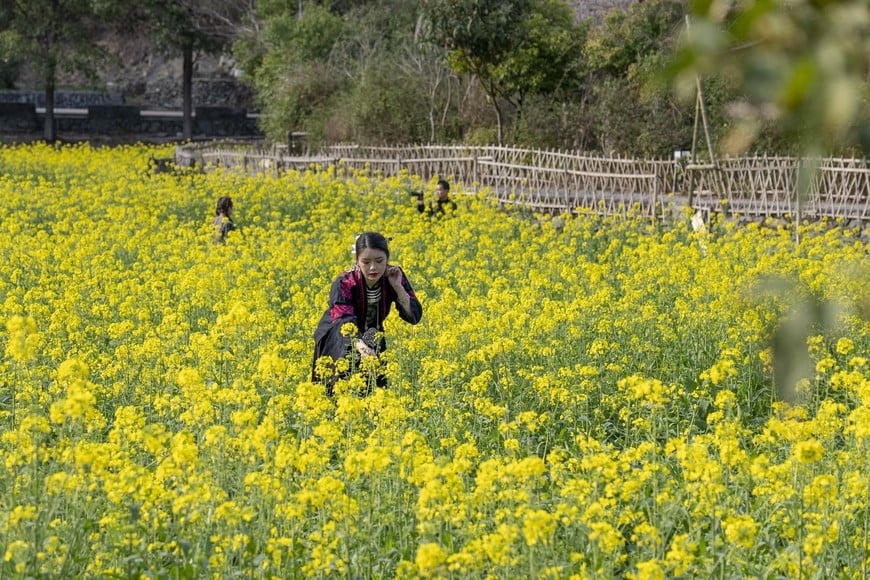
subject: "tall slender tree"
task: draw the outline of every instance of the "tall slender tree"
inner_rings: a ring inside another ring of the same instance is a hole
[[[423,10],[430,23],[429,36],[431,40],[448,51],[448,61],[452,69],[459,73],[469,73],[478,79],[487,95],[496,115],[498,141],[501,145],[503,135],[504,114],[500,100],[505,92],[499,66],[524,44],[528,35],[526,24],[532,5],[532,0],[422,0]]]
[[[63,72],[80,72],[93,76],[97,65],[105,55],[104,50],[92,41],[91,28],[98,21],[112,16],[115,3],[110,0],[4,0],[0,5],[0,58],[5,60],[16,58],[27,63],[41,78],[45,95],[45,111],[44,140],[54,142],[57,137],[55,118],[55,95],[58,73]]]
[[[152,36],[160,49],[167,51],[180,51],[182,56],[182,93],[183,137],[189,139],[193,134],[193,96],[192,92],[194,61],[197,52],[213,54],[229,48],[234,40],[249,24],[253,23],[254,0],[145,0],[140,6],[144,12],[144,17],[149,22]]]

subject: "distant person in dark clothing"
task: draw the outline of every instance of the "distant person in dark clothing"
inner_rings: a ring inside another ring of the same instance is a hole
[[[436,199],[429,204],[428,209],[421,194],[417,198],[417,208],[420,213],[427,213],[429,218],[439,218],[451,213],[456,210],[457,205],[453,200],[449,198],[449,183],[443,179],[439,179],[437,183],[436,192]]]
[[[379,233],[367,232],[358,237],[354,247],[355,257],[354,266],[337,277],[332,284],[328,300],[328,306],[314,332],[315,343],[312,372],[312,381],[323,381],[328,396],[333,396],[333,386],[338,379],[347,376],[348,372],[340,372],[335,363],[352,355],[357,356],[361,360],[378,355],[386,350],[386,342],[383,337],[384,321],[394,305],[401,319],[411,324],[417,324],[422,316],[422,307],[411,285],[400,267],[388,263],[389,252],[387,239]],[[317,361],[322,357],[331,357],[329,363],[319,374]],[[379,372],[376,379],[378,387],[386,387],[386,378]]]
[[[213,225],[215,229],[215,235],[214,239],[215,243],[225,243],[226,239],[228,233],[236,229],[232,219],[233,207],[233,202],[229,196],[223,196],[218,199]]]

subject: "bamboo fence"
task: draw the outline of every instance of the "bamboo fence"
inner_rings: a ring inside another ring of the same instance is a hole
[[[488,146],[413,145],[390,147],[366,147],[355,145],[334,145],[308,156],[291,156],[277,147],[268,148],[247,143],[222,142],[177,146],[175,160],[180,167],[222,167],[251,174],[281,174],[293,171],[332,171],[349,179],[362,174],[378,176],[416,175],[425,180],[444,177],[459,191],[485,191],[503,204],[520,205],[546,213],[587,212],[605,215],[636,213],[649,217],[665,217],[676,209],[689,208],[708,217],[712,212],[755,219],[774,217],[810,221],[831,218],[865,223],[870,220],[870,168],[866,159],[807,159],[760,156],[721,159],[713,163],[688,163],[671,160],[647,160],[594,156],[568,151],[554,151]]]

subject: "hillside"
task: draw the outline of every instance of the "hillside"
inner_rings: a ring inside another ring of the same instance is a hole
[[[151,40],[144,34],[132,36],[103,31],[94,41],[105,47],[114,58],[100,69],[96,80],[70,74],[59,77],[58,89],[89,89],[123,94],[126,103],[154,109],[172,110],[180,109],[182,102],[182,62],[180,54],[163,54],[156,50]],[[193,96],[195,106],[206,105],[236,107],[254,110],[253,93],[239,78],[241,74],[231,54],[219,55],[197,55],[194,65]],[[600,20],[606,12],[616,9],[623,9],[636,0],[572,0],[572,4],[579,20],[587,19]],[[25,90],[41,90],[42,83],[25,67],[14,88]]]
[[[157,50],[147,36],[125,36],[107,32],[99,35],[94,41],[105,47],[112,56],[99,70],[97,79],[88,79],[78,75],[60,75],[58,89],[88,89],[122,94],[126,103],[153,109],[176,110],[182,107],[182,60],[180,54],[165,54]],[[254,109],[252,91],[238,79],[241,73],[236,67],[232,55],[196,55],[194,64],[193,93],[194,106],[211,105]],[[15,88],[25,90],[41,90],[39,79],[24,67]]]

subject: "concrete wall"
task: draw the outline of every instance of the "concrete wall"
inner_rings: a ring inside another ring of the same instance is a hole
[[[182,137],[183,121],[180,112],[142,112],[138,106],[118,104],[93,104],[83,110],[56,112],[55,117],[58,138],[83,138],[104,136],[117,137],[127,136],[145,141],[178,139]],[[247,110],[222,107],[198,107],[194,109],[193,128],[194,137],[262,137],[255,115],[248,115]],[[37,111],[37,104],[28,102],[8,103],[0,102],[0,134],[9,137],[33,137],[43,134],[45,114]]]
[[[94,105],[119,105],[124,103],[124,98],[122,94],[91,91],[71,91],[57,90],[55,94],[55,108],[84,109]],[[45,91],[0,90],[0,103],[32,103],[41,108],[45,106]]]
[[[0,102],[0,133],[7,132],[13,132],[13,133],[33,131],[38,126],[39,120],[36,111],[36,107],[33,103],[19,102],[10,103]]]

